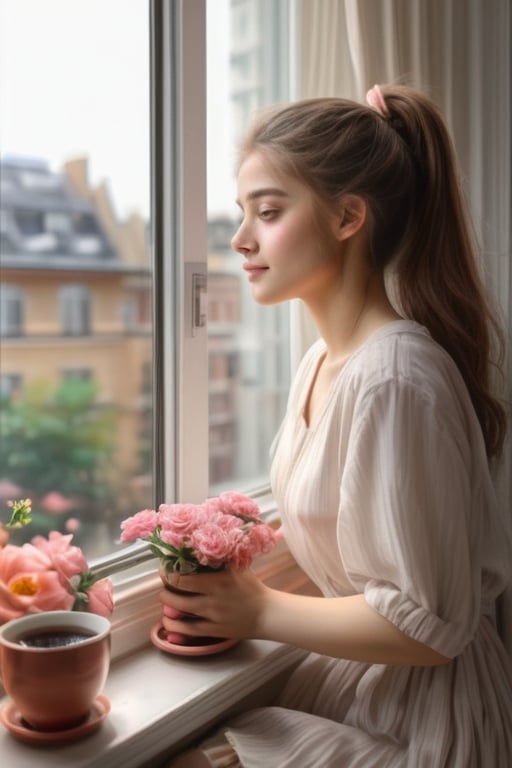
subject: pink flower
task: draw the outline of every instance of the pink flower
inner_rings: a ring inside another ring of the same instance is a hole
[[[35,574],[38,587],[38,591],[33,600],[31,613],[35,609],[39,611],[62,610],[71,610],[74,602],[74,596],[63,586],[58,573],[54,571],[46,571]],[[11,583],[10,587],[12,591],[13,584]]]
[[[58,574],[54,571],[44,571],[21,571],[16,573],[6,582],[1,578],[0,583],[0,621],[4,622],[28,613],[56,610],[71,610],[75,599],[62,584]]]
[[[241,529],[244,525],[244,521],[240,518],[233,515],[215,511],[208,516],[208,522],[213,523],[224,530],[229,531],[237,529]]]
[[[88,570],[87,562],[80,548],[70,544],[74,534],[64,535],[56,531],[51,531],[47,539],[41,536],[37,536],[32,539],[32,544],[38,549],[47,555],[52,566],[57,572],[63,581],[69,580],[71,577]]]
[[[0,580],[6,583],[14,576],[19,573],[48,570],[51,565],[49,558],[43,552],[39,550],[31,544],[25,544],[20,547],[8,544],[0,552]]]
[[[189,535],[207,519],[204,505],[186,504],[163,504],[159,506],[158,521],[163,530],[170,530],[183,536]]]
[[[88,610],[93,613],[106,617],[112,613],[114,605],[113,598],[113,586],[110,579],[101,579],[93,584],[88,591]]]
[[[260,508],[253,499],[243,494],[228,491],[221,494],[216,502],[219,510],[227,514],[239,514],[251,517],[259,517],[261,513]]]
[[[40,502],[41,507],[51,514],[60,514],[68,511],[76,507],[76,502],[63,496],[59,491],[52,491],[47,493]]]
[[[275,545],[278,539],[274,530],[270,526],[264,525],[256,525],[249,531],[249,537],[254,554],[256,556],[270,552]]]
[[[120,524],[123,531],[121,541],[129,541],[135,538],[144,538],[149,544],[152,553],[159,558],[166,572],[178,571],[189,573],[199,570],[218,569],[226,565],[240,568],[249,566],[254,558],[270,550],[278,540],[276,532],[261,519],[259,506],[249,497],[235,492],[226,492],[217,497],[208,499],[202,504],[161,504],[157,513],[145,510]]]
[[[231,567],[241,569],[249,566],[255,558],[263,554],[270,552],[277,542],[278,538],[272,528],[265,524],[256,524],[250,528],[248,532],[236,542],[230,562]]]
[[[35,536],[31,543],[20,546],[11,545],[2,539],[0,550],[0,623],[28,613],[57,610],[81,610],[84,605],[91,611],[106,616],[113,611],[113,587],[109,578],[96,582],[94,574],[89,571],[87,562],[80,548],[71,544],[73,533],[64,535],[57,531],[51,531],[47,537]],[[6,502],[12,511],[9,524],[17,527],[30,522],[31,503],[30,499]]]
[[[77,531],[81,527],[81,523],[79,519],[72,517],[71,517],[66,520],[65,525],[66,531],[69,533],[73,533]]]
[[[77,596],[76,590],[82,576],[88,572],[88,566],[80,548],[71,545],[72,534],[64,536],[58,532],[52,531],[47,539],[39,536],[34,538],[32,543],[20,546],[8,545],[0,549],[0,623],[28,613],[55,610],[73,610]],[[113,588],[109,579],[104,579],[87,588],[89,595],[89,610],[106,616],[111,613],[113,606]]]
[[[176,531],[170,528],[163,528],[160,533],[160,537],[162,541],[176,549],[179,549],[185,546],[187,546],[190,538],[188,535]]]
[[[231,551],[231,542],[226,532],[216,525],[212,523],[206,523],[191,534],[191,545],[195,551],[198,562],[202,565],[214,568],[219,568],[227,558]]]
[[[150,535],[156,527],[158,523],[158,516],[155,510],[145,509],[128,518],[121,523],[122,533],[120,539],[123,542],[131,542],[139,538],[143,538]]]

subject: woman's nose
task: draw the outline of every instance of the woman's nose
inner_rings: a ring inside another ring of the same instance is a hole
[[[233,250],[243,255],[247,255],[255,250],[255,243],[254,238],[251,237],[243,223],[242,223],[234,235],[231,240],[231,246]]]

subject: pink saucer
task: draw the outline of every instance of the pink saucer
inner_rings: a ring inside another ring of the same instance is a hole
[[[82,738],[98,729],[109,712],[111,707],[109,700],[101,694],[95,701],[88,716],[87,720],[78,726],[61,731],[38,731],[26,724],[13,702],[5,705],[0,711],[0,721],[13,735],[25,741],[41,745],[55,745]]]
[[[150,638],[153,644],[162,651],[179,655],[190,656],[199,656],[210,655],[220,653],[232,647],[240,641],[237,639],[221,639],[217,640],[212,638],[211,642],[201,645],[187,645],[170,643],[165,636],[166,632],[161,622],[157,622],[152,628],[150,634]]]

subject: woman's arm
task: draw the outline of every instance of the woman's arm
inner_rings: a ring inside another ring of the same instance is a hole
[[[163,590],[160,596],[163,604],[180,611],[201,617],[192,622],[164,617],[164,625],[168,631],[200,636],[251,638],[264,639],[287,643],[318,653],[367,663],[418,666],[432,666],[448,663],[450,659],[406,635],[367,604],[363,594],[346,597],[327,598],[296,595],[269,588],[260,581],[251,570],[246,570],[184,576],[174,575],[173,582],[180,590],[195,590],[188,596]]]

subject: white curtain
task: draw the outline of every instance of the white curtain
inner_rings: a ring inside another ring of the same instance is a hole
[[[404,83],[418,87],[430,94],[443,110],[454,137],[468,200],[477,234],[482,247],[482,269],[488,288],[495,298],[507,336],[508,354],[506,363],[507,379],[503,393],[510,410],[512,398],[512,247],[511,243],[512,173],[512,115],[511,31],[512,15],[510,0],[296,0],[297,68],[295,97],[338,96],[364,101],[366,91],[375,83]],[[512,441],[509,437],[496,479],[499,496],[512,527]],[[301,308],[294,307],[293,364],[315,336],[311,324],[303,318]],[[501,632],[512,654],[512,593],[511,589],[498,605]]]

